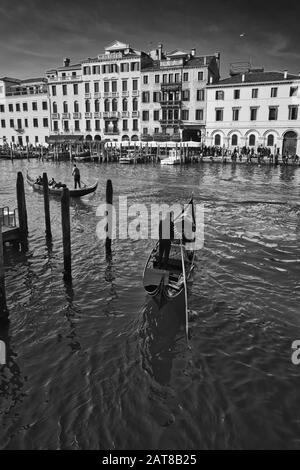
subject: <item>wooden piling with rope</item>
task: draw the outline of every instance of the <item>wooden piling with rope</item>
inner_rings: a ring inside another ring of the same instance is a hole
[[[71,270],[71,245],[70,222],[70,196],[68,188],[63,188],[61,199],[61,215],[62,225],[63,247],[64,269],[64,279],[67,281],[71,281],[72,277]]]
[[[4,258],[3,248],[2,227],[2,221],[0,217],[0,321],[7,320],[8,318],[8,311],[6,301],[5,279]]]
[[[112,214],[111,207],[113,203],[113,189],[112,182],[109,178],[109,180],[107,180],[106,189],[106,194],[107,214],[107,222],[108,220],[106,231],[107,233],[105,243],[106,253],[109,254],[111,253],[111,248],[112,228]]]
[[[43,172],[43,185],[44,201],[45,221],[45,227],[46,237],[49,239],[53,238],[52,237],[51,229],[50,214],[49,193],[49,189],[47,173]]]

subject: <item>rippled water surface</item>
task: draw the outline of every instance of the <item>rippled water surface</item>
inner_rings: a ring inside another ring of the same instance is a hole
[[[208,164],[170,168],[148,165],[90,164],[81,165],[82,181],[100,180],[95,195],[71,203],[73,286],[65,285],[62,278],[62,250],[59,200],[51,197],[52,246],[44,242],[43,197],[26,186],[29,226],[29,248],[25,254],[8,248],[5,257],[7,293],[11,321],[8,329],[1,329],[0,338],[7,342],[8,364],[0,367],[0,449],[165,449],[300,448],[300,367],[291,363],[291,343],[300,337],[300,169]],[[205,204],[205,246],[197,255],[197,265],[189,294],[191,349],[187,348],[184,331],[160,328],[153,320],[153,313],[142,286],[142,271],[152,244],[150,240],[114,242],[111,262],[106,260],[103,244],[96,237],[96,208],[105,198],[105,183],[109,177],[113,181],[115,201],[118,195],[127,195],[129,202],[185,202],[194,191],[195,200]],[[15,206],[15,184],[17,171],[22,170],[24,175],[27,163],[0,162],[0,205]],[[28,165],[33,176],[46,171],[57,179],[71,181],[71,163],[39,163],[32,160]]]

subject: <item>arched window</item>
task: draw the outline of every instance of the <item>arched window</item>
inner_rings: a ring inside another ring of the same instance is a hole
[[[57,111],[57,103],[55,102],[53,102],[53,113],[55,113],[56,115]]]
[[[219,146],[221,143],[221,138],[220,134],[216,134],[215,137],[214,141],[214,145]]]
[[[124,98],[122,104],[122,109],[124,112],[128,111],[128,102],[126,98]]]
[[[273,146],[274,144],[274,135],[270,134],[269,136],[268,134],[267,142],[267,146]]]
[[[78,101],[74,101],[74,112],[77,113],[79,112],[79,105]]]
[[[117,111],[117,101],[118,100],[114,99],[112,101],[112,111],[115,112]]]
[[[104,102],[104,108],[105,112],[109,112],[110,110],[110,104],[108,99],[107,98]]]
[[[85,110],[86,112],[90,112],[90,102],[91,101],[87,100],[85,102]]]
[[[137,98],[133,98],[132,107],[133,111],[137,111],[138,109],[138,102]]]
[[[232,146],[236,146],[238,143],[238,136],[235,134],[233,134],[231,140],[231,144]]]
[[[68,104],[65,100],[63,103],[63,111],[64,113],[68,113]]]
[[[255,144],[255,139],[256,141],[255,136],[256,135],[252,134],[249,136],[249,144],[250,146],[254,146]]]
[[[100,103],[98,99],[96,99],[94,103],[95,107],[95,112],[99,112],[100,110]]]

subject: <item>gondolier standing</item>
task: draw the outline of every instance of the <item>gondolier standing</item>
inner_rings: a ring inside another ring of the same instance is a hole
[[[76,165],[75,163],[73,169],[72,174],[74,177],[74,189],[77,189],[77,184],[81,189],[80,176],[80,172]]]
[[[172,240],[174,240],[174,228],[173,213],[169,212],[166,216],[164,220],[160,220],[159,225],[159,254],[158,263],[160,268],[164,266],[167,267],[168,263]]]

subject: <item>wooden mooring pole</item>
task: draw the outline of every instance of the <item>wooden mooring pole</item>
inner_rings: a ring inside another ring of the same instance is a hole
[[[62,224],[63,246],[64,268],[64,279],[67,281],[71,281],[72,277],[71,270],[71,247],[70,224],[70,196],[68,188],[63,188],[63,191],[61,199],[61,214]]]
[[[45,227],[46,237],[50,239],[52,238],[51,228],[50,215],[49,194],[49,190],[47,173],[43,172],[43,184],[44,202],[45,222]]]
[[[17,177],[16,190],[17,188],[17,204],[18,208],[19,226],[22,236],[23,239],[28,237],[28,233],[27,212],[24,185],[24,181],[22,172],[18,172]]]
[[[4,259],[3,247],[2,226],[2,221],[0,217],[0,321],[7,320],[8,318],[8,313],[6,301],[5,280]]]
[[[111,207],[107,207],[107,212],[108,212],[107,216],[108,220],[107,227],[107,234],[105,244],[106,251],[107,255],[111,255],[111,247],[112,227],[112,214]],[[112,182],[109,178],[109,180],[107,180],[106,189],[106,204],[112,206],[113,202],[113,189]]]

